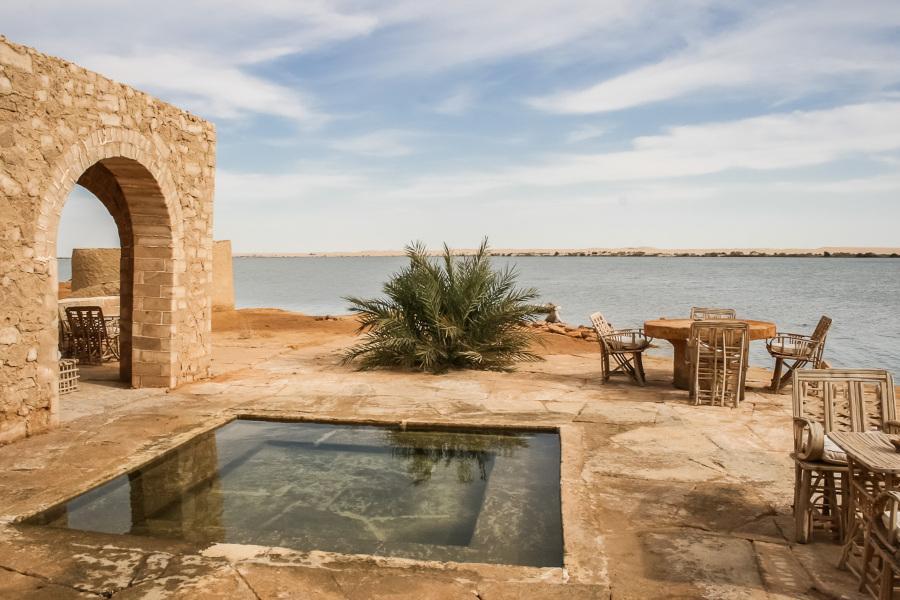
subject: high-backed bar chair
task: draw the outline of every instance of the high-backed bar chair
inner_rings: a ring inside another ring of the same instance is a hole
[[[85,363],[101,363],[105,360],[119,359],[119,341],[118,328],[108,328],[100,306],[74,306],[66,308],[66,313],[71,329],[71,339],[73,354],[81,361]]]
[[[748,323],[718,322],[712,320],[692,322],[689,344],[689,355],[691,366],[690,392],[695,404],[705,403],[738,406],[743,397],[746,378],[749,343],[749,327]]]
[[[641,356],[642,352],[649,347],[651,339],[644,334],[642,329],[626,329],[616,330],[606,321],[599,311],[590,316],[591,321],[598,335],[598,340],[601,346],[601,352],[603,383],[607,383],[611,374],[621,372],[629,376],[631,380],[641,386],[645,386],[645,376]],[[614,369],[610,369],[610,357],[617,364]]]
[[[796,371],[809,363],[814,370],[821,367],[827,333],[832,323],[832,319],[822,316],[811,336],[788,333],[776,333],[777,336],[766,341],[767,350],[776,360],[771,389],[776,394],[787,383],[791,381],[792,374]],[[781,372],[784,364],[788,364],[788,369],[782,376]]]
[[[896,419],[895,395],[892,376],[887,371],[854,369],[816,369],[793,371],[793,424],[795,449],[791,456],[795,464],[794,510],[797,542],[807,543],[815,529],[837,534],[843,542],[846,535],[847,516],[845,500],[849,494],[846,455],[826,436],[833,431],[864,432],[869,431],[900,432],[900,424]]]
[[[735,319],[736,318],[734,309],[726,309],[704,308],[693,307],[691,310],[691,318],[695,320],[731,319]]]

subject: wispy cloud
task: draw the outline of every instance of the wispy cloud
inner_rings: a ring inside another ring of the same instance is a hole
[[[139,89],[153,90],[178,105],[187,106],[204,117],[234,119],[253,114],[266,114],[290,119],[309,126],[320,125],[328,119],[328,115],[314,106],[314,101],[305,93],[247,73],[234,66],[223,63],[213,56],[163,53],[124,57],[105,55],[87,56],[84,61],[96,70]]]
[[[822,164],[848,157],[869,157],[900,149],[900,103],[869,103],[819,111],[798,111],[727,122],[669,128],[666,134],[636,138],[630,150],[593,154],[574,154],[550,156],[540,163],[487,172],[458,173],[443,177],[425,178],[402,192],[412,196],[451,197],[485,193],[490,190],[514,186],[558,187],[600,182],[643,181],[701,176],[735,169],[777,171]]]
[[[670,43],[678,36],[694,30],[693,20],[711,7],[729,5],[728,0],[675,0],[664,2],[649,0],[598,0],[591,2],[580,0],[521,0],[515,3],[460,0],[453,2],[422,2],[418,0],[402,0],[389,3],[374,1],[363,4],[377,16],[392,38],[391,46],[376,52],[372,71],[380,75],[403,73],[433,73],[437,71],[499,62],[513,57],[530,56],[576,44],[579,48],[575,60],[583,60],[582,50],[590,52],[596,58],[628,52],[636,53]],[[575,57],[564,50],[555,58],[567,62]]]
[[[330,143],[331,148],[350,153],[366,156],[391,158],[408,155],[414,151],[410,141],[416,136],[413,132],[402,130],[381,130],[350,138],[335,140]]]
[[[571,144],[603,136],[609,131],[609,128],[592,125],[586,125],[576,130],[569,133],[566,137],[566,141]]]
[[[882,89],[900,82],[900,71],[896,67],[900,52],[891,32],[900,24],[900,14],[894,1],[876,1],[867,4],[865,11],[844,2],[820,2],[811,12],[805,3],[793,3],[774,10],[765,10],[732,29],[694,40],[684,50],[661,61],[600,82],[585,89],[566,91],[531,99],[529,103],[536,108],[554,113],[585,114],[613,111],[700,93],[720,93],[741,90],[744,94],[775,100],[846,87]]]
[[[306,168],[302,172],[275,174],[239,172],[219,169],[216,176],[216,199],[218,204],[224,204],[259,206],[263,204],[284,206],[302,199],[308,201],[308,195],[326,190],[357,189],[364,186],[365,180],[358,175],[341,172],[335,169],[323,168]]]
[[[23,41],[177,104],[209,119],[228,119],[259,115],[282,117],[307,126],[319,125],[328,118],[328,111],[316,105],[313,94],[270,73],[264,76],[255,66],[281,58],[309,53],[334,43],[369,35],[378,25],[377,15],[340,8],[340,2],[317,0],[294,2],[283,0],[260,0],[249,3],[233,0],[185,2],[159,0],[149,12],[143,4],[89,0],[76,4],[49,0],[41,4],[44,11],[41,30],[29,30]],[[34,19],[32,7],[4,7],[4,17],[15,33],[17,23]]]
[[[475,100],[475,94],[471,87],[466,87],[445,98],[436,104],[433,110],[437,113],[448,115],[458,115],[463,113],[469,109],[473,104]]]

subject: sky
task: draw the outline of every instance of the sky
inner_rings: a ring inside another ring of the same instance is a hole
[[[390,250],[419,239],[431,247],[473,248],[486,236],[494,248],[571,248],[649,246],[664,248],[874,246],[900,246],[900,4],[896,0],[857,2],[819,0],[515,0],[385,0],[159,0],[151,4],[92,0],[38,1],[4,6],[0,34],[144,91],[215,123],[218,132],[214,238],[231,240],[235,253]],[[75,247],[116,245],[115,226],[97,200],[84,190],[75,190],[65,208],[58,243],[60,257]]]

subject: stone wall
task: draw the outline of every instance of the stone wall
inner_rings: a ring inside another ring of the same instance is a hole
[[[71,265],[72,270],[71,291],[72,295],[77,296],[80,291],[91,287],[107,285],[114,283],[116,289],[119,289],[120,279],[120,271],[121,251],[116,248],[78,248],[73,249]]]
[[[233,273],[232,249],[230,240],[214,241],[213,254],[213,276],[212,299],[212,311],[218,311],[235,310]]]
[[[64,61],[0,38],[0,359],[0,443],[36,433],[58,424],[57,309],[56,237],[62,208],[76,182],[91,191],[106,206],[118,226],[121,250],[121,321],[122,377],[134,386],[175,386],[209,374],[211,310],[212,230],[216,135],[214,125],[146,94]]]

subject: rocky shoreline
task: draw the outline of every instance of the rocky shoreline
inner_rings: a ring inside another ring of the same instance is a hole
[[[526,326],[542,332],[553,334],[562,335],[577,339],[582,339],[586,341],[599,342],[595,328],[582,325],[576,326],[571,326],[566,323],[549,323],[545,321],[526,322]]]

